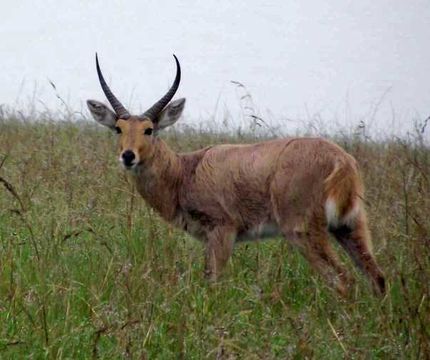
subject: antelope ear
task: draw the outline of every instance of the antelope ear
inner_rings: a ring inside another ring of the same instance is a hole
[[[163,129],[174,124],[181,116],[184,109],[186,98],[181,98],[171,102],[161,113],[158,117],[157,121],[154,123],[156,131]]]
[[[118,118],[118,116],[104,104],[98,101],[94,100],[87,100],[87,105],[90,112],[95,120],[99,123],[113,130],[115,129],[115,125]]]

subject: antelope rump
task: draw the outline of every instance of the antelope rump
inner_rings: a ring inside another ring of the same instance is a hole
[[[231,256],[235,243],[280,235],[300,250],[311,266],[325,278],[328,283],[342,294],[346,294],[352,279],[330,244],[328,235],[332,234],[362,272],[370,279],[376,292],[383,294],[385,290],[385,281],[372,253],[371,241],[363,201],[363,186],[355,159],[334,143],[321,138],[289,138],[267,141],[254,144],[210,146],[190,153],[175,153],[163,140],[156,136],[158,131],[175,123],[181,115],[185,104],[184,98],[171,101],[179,86],[181,75],[179,60],[174,56],[176,64],[176,76],[173,84],[166,94],[142,115],[131,115],[114,95],[104,80],[96,54],[96,68],[102,89],[114,111],[102,103],[94,100],[87,100],[88,108],[96,121],[119,133],[119,162],[133,174],[137,189],[148,205],[155,209],[163,219],[186,231],[205,244],[206,276],[212,280],[216,279]]]

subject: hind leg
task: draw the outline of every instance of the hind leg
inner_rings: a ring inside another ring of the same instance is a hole
[[[356,219],[353,224],[343,225],[335,227],[330,227],[330,232],[334,235],[336,239],[353,260],[358,267],[372,282],[376,291],[383,295],[385,292],[385,278],[376,261],[372,253],[370,235],[368,230],[367,221],[364,213],[362,211]]]
[[[292,231],[287,229],[283,232],[285,238],[296,246],[314,269],[333,287],[342,295],[346,296],[348,287],[352,284],[352,280],[344,266],[341,263],[329,242],[329,238],[325,223],[316,219],[310,225],[306,231]]]

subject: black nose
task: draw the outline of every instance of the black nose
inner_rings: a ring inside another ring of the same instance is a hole
[[[133,161],[135,158],[135,154],[130,150],[126,150],[124,153],[123,151],[122,158],[125,166],[129,166],[128,167],[132,165]]]

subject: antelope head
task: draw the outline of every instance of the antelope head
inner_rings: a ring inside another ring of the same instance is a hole
[[[172,85],[165,95],[141,115],[131,115],[128,111],[115,96],[110,89],[105,80],[101,71],[97,55],[96,53],[96,68],[101,87],[114,111],[110,109],[104,104],[95,100],[87,100],[87,105],[92,115],[96,121],[119,134],[119,160],[126,169],[132,169],[141,164],[154,155],[154,137],[158,131],[175,123],[181,115],[185,104],[185,98],[178,99],[174,101],[170,102],[179,87],[181,76],[181,69],[177,57],[173,54],[176,64],[176,76]]]

